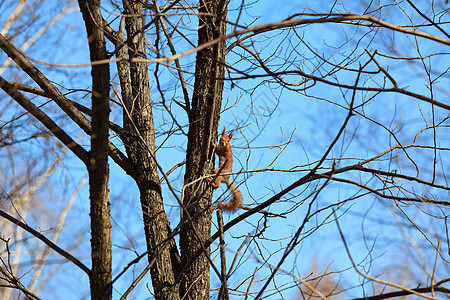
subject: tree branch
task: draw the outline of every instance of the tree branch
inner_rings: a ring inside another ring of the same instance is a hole
[[[35,87],[29,86],[19,82],[9,82],[11,85],[19,90],[27,92],[44,97],[49,98],[50,98],[45,92],[44,90]],[[89,108],[83,105],[71,100],[69,100],[75,108],[76,108],[81,112],[91,117],[92,117],[92,110]],[[123,128],[120,126],[110,121],[109,122],[109,128],[119,136],[123,135]]]
[[[92,133],[90,121],[77,109],[74,106],[52,83],[49,79],[26,58],[24,54],[8,41],[4,36],[0,34],[0,48],[24,71],[32,78],[57,105],[84,131],[90,136]],[[113,143],[109,142],[109,154],[116,163],[128,174],[133,177],[135,176],[135,169],[126,156],[118,149],[117,149]]]
[[[77,266],[87,274],[90,275],[90,269],[87,267],[80,261],[74,257],[69,253],[59,247],[43,235],[31,227],[8,214],[2,210],[0,210],[0,216],[4,218],[22,228],[43,242],[49,247],[73,263]]]
[[[2,77],[0,75],[0,87],[20,105],[37,119],[57,138],[65,145],[85,164],[87,164],[89,160],[88,157],[89,157],[88,152],[75,141],[63,130],[49,117],[41,110],[37,107],[13,86]]]

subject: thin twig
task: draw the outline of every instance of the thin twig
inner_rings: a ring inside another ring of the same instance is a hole
[[[335,218],[335,222],[337,226],[339,232],[346,251],[349,258],[353,267],[358,274],[369,280],[386,285],[398,288],[410,294],[414,294],[421,297],[429,299],[436,299],[435,297],[431,297],[424,294],[415,290],[416,289],[410,289],[401,285],[384,281],[373,277],[371,277],[361,272],[358,268],[352,257],[344,236],[339,224],[338,219],[336,215],[334,209],[333,211]],[[382,298],[376,298],[379,299],[384,299]],[[364,299],[369,299],[365,297]]]

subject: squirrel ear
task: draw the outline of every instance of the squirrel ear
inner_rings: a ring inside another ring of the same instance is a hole
[[[229,135],[229,139],[232,139],[233,137],[233,131],[231,131]]]
[[[226,134],[225,130],[225,126],[223,129],[222,136]]]

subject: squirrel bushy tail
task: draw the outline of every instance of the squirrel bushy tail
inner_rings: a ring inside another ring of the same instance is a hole
[[[223,210],[233,212],[240,208],[242,201],[242,195],[240,191],[239,191],[234,183],[229,180],[225,184],[227,184],[228,188],[232,193],[233,197],[233,199],[228,202],[221,203],[218,207]]]

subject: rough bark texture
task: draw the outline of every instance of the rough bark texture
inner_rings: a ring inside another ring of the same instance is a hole
[[[225,42],[223,42],[198,52],[196,59],[196,72],[189,127],[186,160],[185,185],[202,176],[213,172],[213,164],[208,164],[207,159],[210,140],[216,137],[222,98],[223,80],[217,80],[224,77]],[[188,210],[189,215],[193,218],[193,222],[187,224],[180,234],[180,242],[182,266],[185,270],[181,278],[180,295],[186,299],[209,299],[210,286],[209,267],[209,261],[205,255],[209,255],[209,249],[191,264],[187,265],[196,252],[201,249],[200,242],[202,243],[210,237],[211,225],[211,212],[210,208],[212,195],[212,190],[204,191],[208,185],[206,181],[198,184],[191,185],[185,190],[184,203]],[[226,30],[226,19],[228,0],[200,0],[198,41],[199,45],[224,35]],[[187,214],[183,213],[184,221],[187,221]],[[197,240],[199,235],[201,241]]]
[[[108,157],[109,103],[109,84],[110,76],[108,64],[92,66],[91,76],[93,81],[92,90],[92,128],[90,160],[88,164],[91,209],[90,207],[91,227],[92,268],[90,277],[91,299],[112,299],[112,290],[109,284],[111,280],[111,232],[108,182],[109,178]],[[100,9],[100,0],[93,1],[79,0],[79,4],[85,23],[88,37],[91,62],[106,59],[106,48],[103,30],[100,26],[103,24]]]
[[[173,238],[167,239],[171,232],[170,224],[164,209],[155,156],[155,134],[152,111],[147,63],[129,62],[129,85],[127,71],[123,69],[119,71],[121,75],[122,95],[125,106],[124,117],[125,145],[130,159],[136,166],[136,181],[140,191],[140,198],[143,214],[144,228],[148,251],[149,261],[152,265],[150,271],[156,299],[179,299],[179,285],[175,283],[175,275],[178,271],[180,258]],[[137,57],[146,58],[144,32],[141,32],[144,25],[141,1],[133,1],[124,1],[124,13],[130,17],[125,18],[127,37],[134,36],[128,44],[128,54],[129,58]]]

